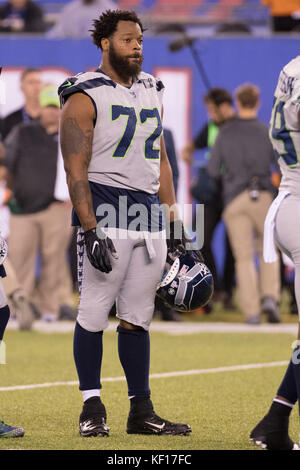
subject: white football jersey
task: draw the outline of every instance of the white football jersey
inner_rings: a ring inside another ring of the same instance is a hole
[[[284,67],[280,73],[278,83],[275,91],[274,102],[270,124],[270,137],[275,151],[279,159],[278,161],[282,173],[282,177],[279,190],[286,190],[293,194],[300,196],[300,129],[298,121],[298,114],[300,110],[300,57],[299,55]]]
[[[88,177],[91,182],[133,190],[144,191],[151,194],[157,193],[159,188],[160,164],[160,139],[162,132],[161,114],[162,108],[162,98],[164,86],[161,81],[142,71],[130,88],[115,83],[99,69],[94,72],[82,73],[68,79],[59,87],[59,93],[63,104],[70,95],[76,92],[82,92],[91,97],[97,115],[94,131],[92,155],[88,170]]]

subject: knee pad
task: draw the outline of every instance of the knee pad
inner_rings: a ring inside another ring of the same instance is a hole
[[[107,318],[101,318],[101,316],[97,315],[90,317],[87,315],[82,315],[79,313],[76,320],[82,328],[90,332],[97,332],[105,330],[108,327],[109,323]]]

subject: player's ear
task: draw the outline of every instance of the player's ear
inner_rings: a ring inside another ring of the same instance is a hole
[[[109,48],[109,39],[107,38],[103,38],[101,39],[101,43],[102,51],[103,51],[107,52]]]

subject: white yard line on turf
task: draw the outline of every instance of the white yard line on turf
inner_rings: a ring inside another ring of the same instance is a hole
[[[277,362],[250,364],[230,366],[219,367],[215,368],[201,369],[197,369],[184,371],[178,371],[162,373],[152,374],[150,376],[151,379],[158,378],[165,378],[182,376],[193,375],[197,375],[209,373],[215,373],[231,371],[235,371],[255,369],[266,368],[271,367],[286,366],[288,363],[288,361],[277,361]],[[78,381],[67,381],[63,382],[53,382],[38,384],[18,385],[16,386],[0,387],[0,392],[5,391],[11,391],[32,389],[41,388],[47,388],[57,386],[71,386],[78,385]],[[100,382],[108,382],[125,381],[125,376],[115,377],[102,378]]]
[[[242,323],[212,322],[173,322],[153,321],[150,328],[150,332],[159,332],[171,335],[185,335],[209,332],[212,333],[282,333],[296,335],[297,333],[298,323],[282,323],[276,324],[262,323],[258,325],[250,325]],[[52,323],[48,323],[39,320],[34,322],[33,326],[33,330],[43,333],[73,333],[75,324],[75,322],[69,321],[60,321]],[[13,330],[18,330],[18,323],[14,320],[10,320],[6,329]],[[117,321],[110,321],[108,329],[105,331],[116,331],[117,325]]]

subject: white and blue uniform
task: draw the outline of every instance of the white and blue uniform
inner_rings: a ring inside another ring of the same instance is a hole
[[[282,177],[277,198],[273,201],[266,219],[265,226],[264,255],[266,261],[272,262],[276,257],[273,241],[278,245],[280,249],[290,257],[295,266],[295,291],[299,314],[300,316],[300,128],[299,123],[300,101],[300,55],[287,64],[280,73],[278,83],[275,91],[274,102],[270,124],[270,136],[273,147],[277,155]]]
[[[286,65],[280,73],[278,83],[275,91],[274,102],[270,125],[270,136],[274,149],[277,155],[282,175],[280,187],[280,191],[288,191],[294,195],[300,196],[300,131],[298,114],[300,110],[300,55]]]
[[[99,69],[94,72],[82,73],[65,81],[59,88],[62,105],[71,94],[78,92],[88,95],[93,102],[96,116],[93,141],[92,154],[88,170],[88,175],[96,217],[107,234],[113,240],[119,258],[112,260],[112,271],[107,275],[92,267],[85,253],[82,229],[79,229],[78,239],[79,283],[80,295],[78,323],[88,331],[99,331],[108,327],[108,313],[116,300],[118,318],[148,330],[153,315],[156,287],[161,278],[166,258],[166,244],[162,213],[158,196],[160,169],[160,139],[162,132],[161,113],[164,86],[161,81],[142,71],[129,89],[114,82]],[[73,225],[81,226],[77,215],[73,212]]]
[[[4,238],[2,237],[0,232],[0,308],[2,308],[7,305],[7,298],[2,285],[1,278],[5,277],[6,275],[5,269],[3,265],[4,260],[6,259],[7,253],[7,245]]]

